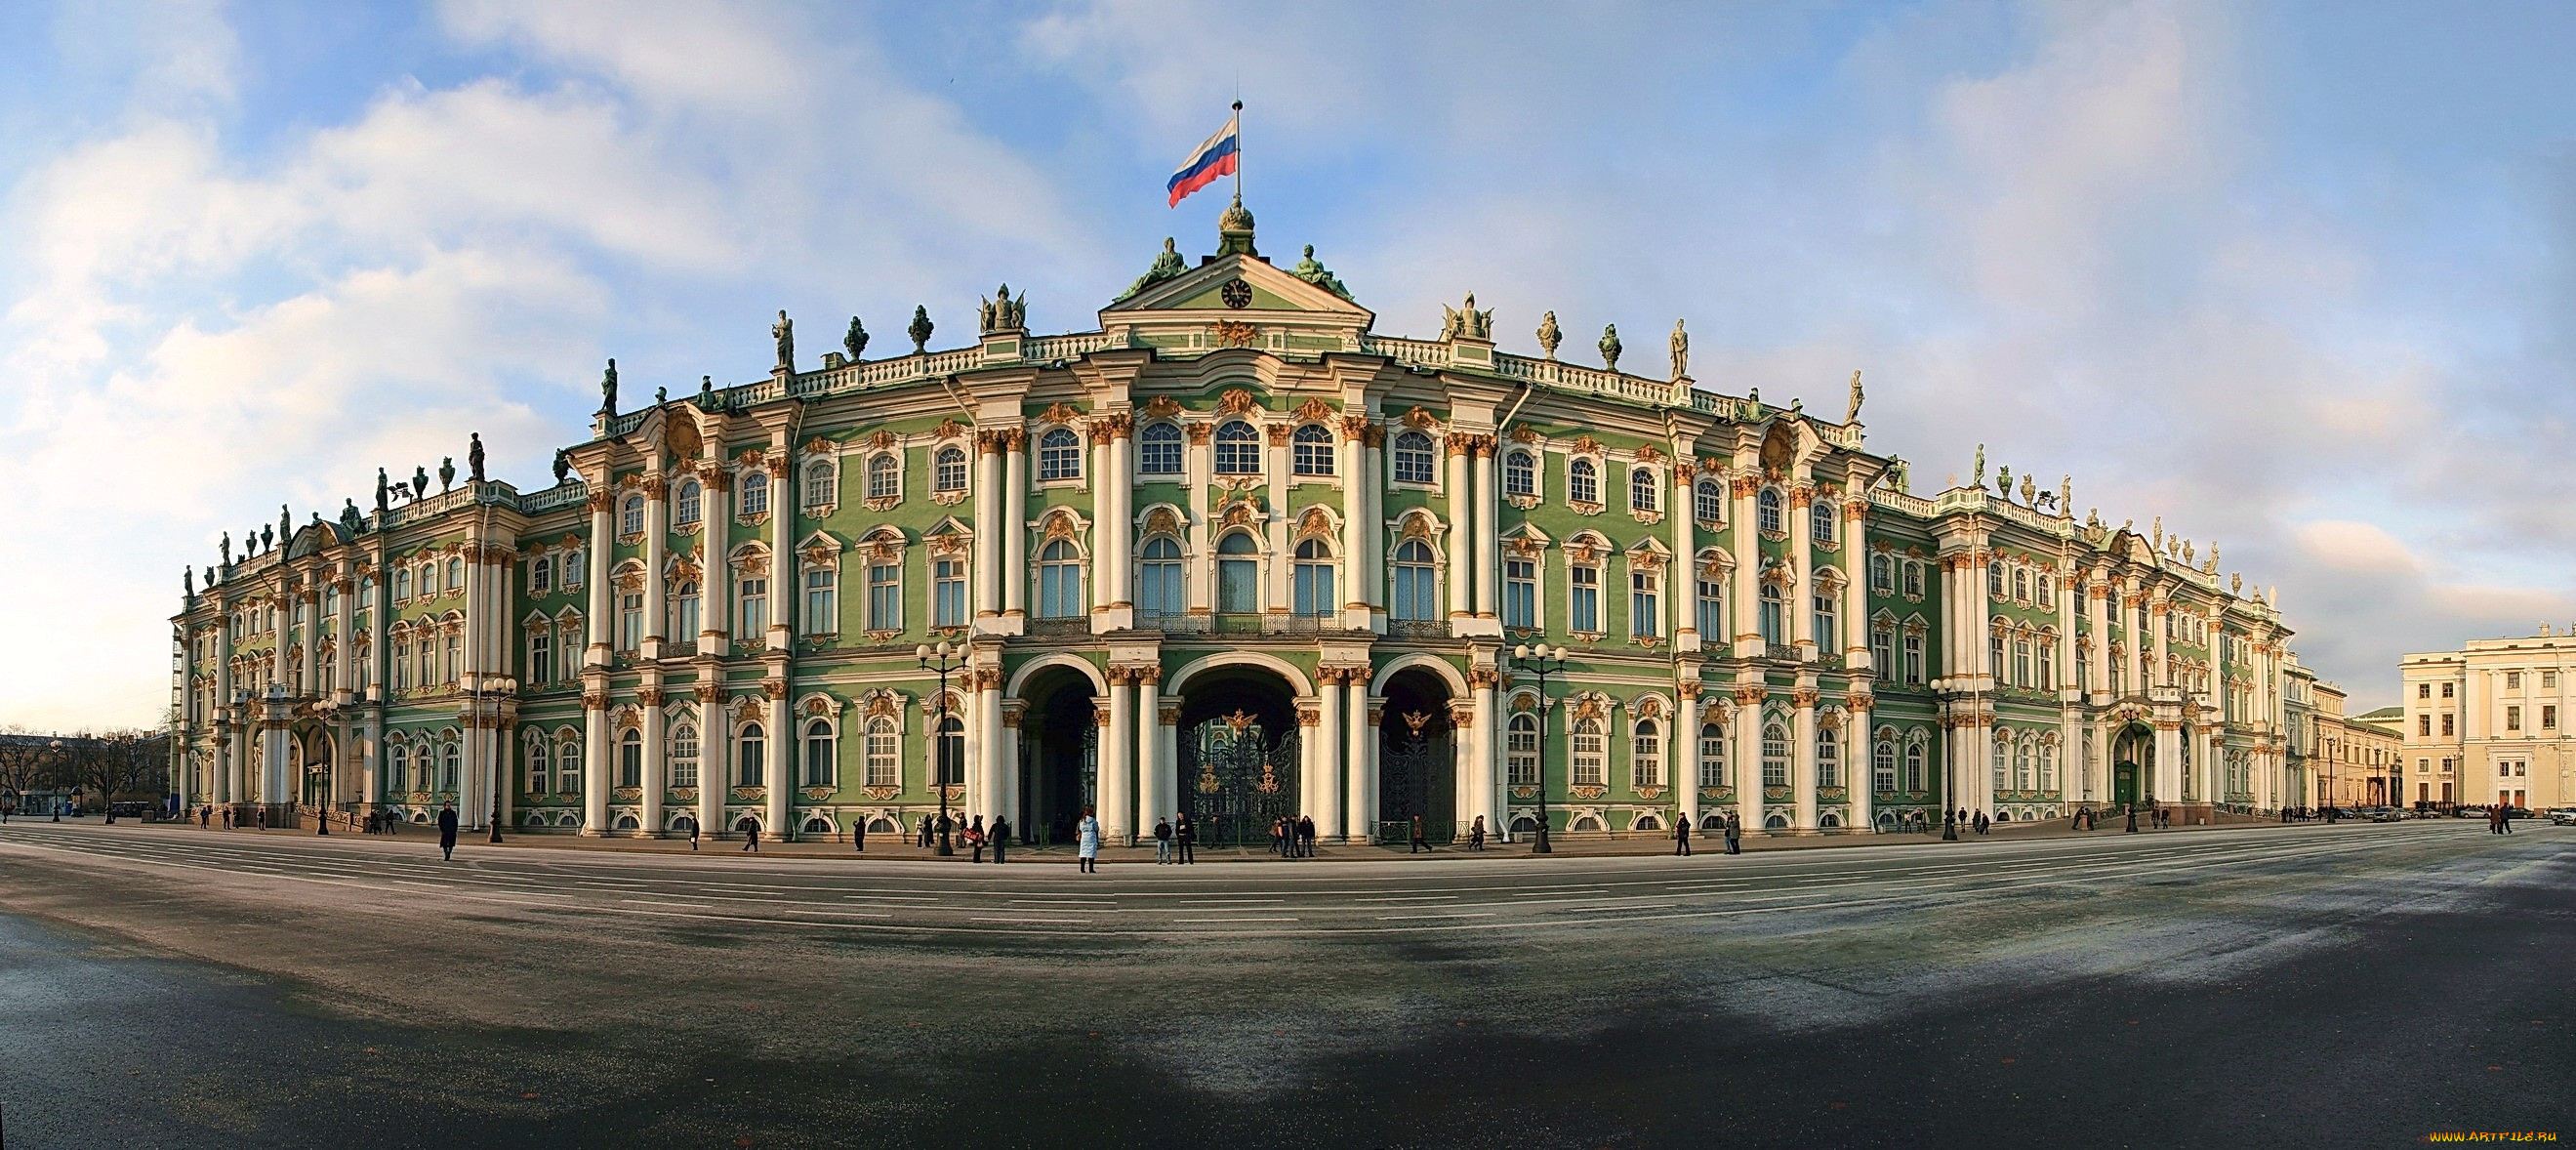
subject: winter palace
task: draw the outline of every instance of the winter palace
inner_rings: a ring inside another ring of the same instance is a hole
[[[1678,324],[1661,379],[1623,372],[1617,331],[1603,332],[1599,368],[1563,361],[1553,312],[1538,327],[1538,358],[1497,351],[1489,310],[1452,308],[1437,339],[1392,338],[1312,254],[1284,269],[1256,252],[1253,217],[1237,202],[1221,219],[1217,253],[1189,265],[1171,246],[1081,334],[1034,336],[1005,288],[968,347],[931,351],[932,321],[916,310],[906,353],[868,360],[861,325],[817,365],[800,362],[783,312],[768,376],[621,409],[612,360],[590,436],[558,453],[554,484],[530,492],[472,471],[378,478],[374,509],[279,523],[209,570],[173,619],[183,801],[265,807],[272,824],[363,810],[422,822],[453,800],[467,824],[621,837],[757,828],[799,839],[909,833],[936,810],[1009,819],[1024,838],[1061,840],[1086,805],[1118,840],[1186,808],[1210,838],[1255,837],[1279,814],[1311,814],[1329,841],[1392,836],[1419,814],[1442,839],[1470,825],[1561,834],[1656,832],[1733,816],[1768,833],[1851,833],[1935,825],[1944,806],[2020,821],[2145,799],[2194,815],[2290,802],[2280,691],[2289,635],[2271,599],[2219,574],[2216,550],[2106,522],[2008,469],[1916,495],[1903,462],[1867,450],[1857,375],[1842,419],[1697,387]]]

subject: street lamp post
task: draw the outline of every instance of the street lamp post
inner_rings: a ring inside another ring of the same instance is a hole
[[[52,808],[51,821],[60,822],[62,802],[59,786],[54,794],[50,796],[48,805]],[[47,745],[56,758],[56,770],[58,774],[62,771],[63,744],[60,739],[54,739]]]
[[[501,806],[503,790],[506,784],[496,697],[495,716],[487,729],[491,731],[489,751],[492,781],[489,838],[491,844],[503,843]],[[516,691],[515,681],[505,676],[499,680],[494,692],[497,697],[505,698]],[[481,697],[482,680],[478,677],[475,710],[479,719],[482,710]]]
[[[1547,681],[1551,676],[1562,672],[1566,665],[1565,649],[1542,644],[1534,646],[1524,644],[1515,647],[1513,654],[1517,666],[1532,672],[1538,678],[1542,720],[1539,747],[1539,770],[1536,789],[1538,801],[1537,827],[1532,850],[1536,854],[1552,854],[1544,772],[1545,716],[1551,704],[1547,690]]]
[[[954,648],[943,639],[939,644],[917,646],[916,653],[920,668],[936,673],[938,680],[938,708],[931,733],[933,785],[938,797],[938,836],[935,852],[939,857],[953,857],[951,825],[947,810],[947,746],[945,726],[948,718],[948,703],[946,688],[948,677],[967,663],[963,645]]]

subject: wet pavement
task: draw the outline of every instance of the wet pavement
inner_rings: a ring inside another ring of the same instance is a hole
[[[229,836],[166,827],[0,826],[0,1098],[7,1145],[1091,1145],[1476,1146],[2397,1144],[2440,1130],[2569,1130],[2576,1010],[2564,973],[2576,933],[2576,830],[2537,827],[2508,838],[2441,822],[1962,843],[1737,857],[1401,860],[1333,865],[970,869],[933,864],[466,849],[448,865],[422,840]]]

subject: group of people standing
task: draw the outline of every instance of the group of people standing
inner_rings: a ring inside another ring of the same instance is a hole
[[[1724,841],[1724,853],[1731,855],[1741,854],[1741,821],[1738,815],[1730,813],[1723,818],[1718,829]],[[1680,819],[1675,822],[1671,837],[1675,843],[1674,855],[1687,857],[1693,854],[1690,843],[1694,830],[1689,820]]]
[[[1157,865],[1176,865],[1195,864],[1196,825],[1187,811],[1179,811],[1171,818],[1158,820],[1153,832],[1155,841]],[[1278,849],[1276,841],[1281,833],[1280,825],[1273,823],[1274,849]],[[1306,832],[1311,843],[1312,828],[1310,823]]]

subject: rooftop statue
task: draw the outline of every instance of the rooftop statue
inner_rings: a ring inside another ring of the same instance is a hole
[[[219,545],[221,558],[221,562],[227,567],[232,565],[232,544],[227,530],[221,534]]]
[[[1985,444],[1980,443],[1977,447],[1975,454],[1971,485],[1978,488],[1983,488],[1985,484],[1986,466]]]
[[[2007,503],[2011,502],[2013,493],[2013,483],[2011,470],[2008,465],[1999,468],[1998,479],[1998,492]]]
[[[1166,236],[1162,250],[1146,273],[1135,281],[1112,302],[1122,302],[1138,294],[1153,284],[1183,275],[1186,271],[1186,265],[1177,253],[1174,239]]]
[[[1314,257],[1314,247],[1310,244],[1304,246],[1302,260],[1291,270],[1291,274],[1309,283],[1329,291],[1346,300],[1353,298],[1347,287]]]
[[[413,498],[418,499],[425,498],[429,476],[425,467],[416,467],[410,490]]]
[[[1553,310],[1545,312],[1536,331],[1537,341],[1547,359],[1554,360],[1563,337]]]
[[[1613,372],[1617,372],[1617,362],[1623,348],[1614,324],[1605,325],[1604,333],[1597,346],[1604,359],[1607,369]]]
[[[778,312],[778,321],[773,324],[772,332],[776,347],[777,359],[776,368],[790,373],[794,372],[794,341],[792,321],[783,309]]]
[[[262,552],[274,549],[275,542],[272,528],[264,525],[261,529],[261,548]]]
[[[702,375],[702,382],[701,391],[696,400],[697,406],[703,411],[712,411],[716,409],[717,403],[717,397],[712,384],[711,375]]]
[[[1000,286],[995,298],[984,300],[981,309],[983,334],[1025,330],[1025,292],[1015,302],[1006,283]]]
[[[2037,507],[2036,498],[2036,485],[2031,477],[2025,472],[2020,484],[2021,502],[2026,505]]]
[[[1855,370],[1850,380],[1846,424],[1858,423],[1864,397],[1861,371]]]
[[[277,539],[282,542],[290,539],[293,530],[287,505],[281,503],[280,516],[277,526]]]
[[[1672,366],[1672,379],[1676,381],[1688,380],[1689,338],[1682,319],[1678,319],[1668,341]]]
[[[570,469],[570,464],[567,452],[559,449],[555,455],[553,462],[553,472],[556,483],[561,484],[568,481]]]
[[[1890,468],[1887,474],[1890,486],[1899,493],[1910,493],[1910,465],[1900,457],[1891,458]]]
[[[917,305],[915,312],[907,333],[915,344],[914,355],[926,354],[926,345],[934,333],[935,327],[928,315],[925,305]]]
[[[183,567],[183,595],[193,598],[195,594],[195,570],[193,566]]]
[[[344,499],[344,507],[340,515],[341,534],[344,539],[354,537],[362,530],[363,516],[356,507],[353,499]]]
[[[614,416],[617,412],[618,376],[615,358],[608,358],[601,384],[603,396],[603,404],[601,410],[604,414]]]
[[[667,386],[657,386],[655,393],[655,407],[660,407],[667,404]]]
[[[1489,341],[1491,336],[1492,313],[1490,309],[1479,311],[1476,307],[1473,292],[1466,294],[1462,308],[1456,309],[1443,305],[1444,317],[1441,337],[1444,341],[1462,338]]]
[[[454,477],[456,473],[453,457],[442,457],[442,466],[439,473],[442,493],[452,489]]]
[[[2071,516],[2071,475],[2062,475],[2061,482],[2058,492],[2058,506]]]
[[[870,337],[859,317],[853,316],[843,342],[847,358],[852,362],[860,361]]]
[[[469,475],[473,482],[482,482],[486,481],[485,464],[485,449],[479,437],[479,432],[469,432]]]
[[[385,469],[380,467],[377,475],[375,491],[375,504],[377,511],[381,513],[389,507],[389,480]]]

